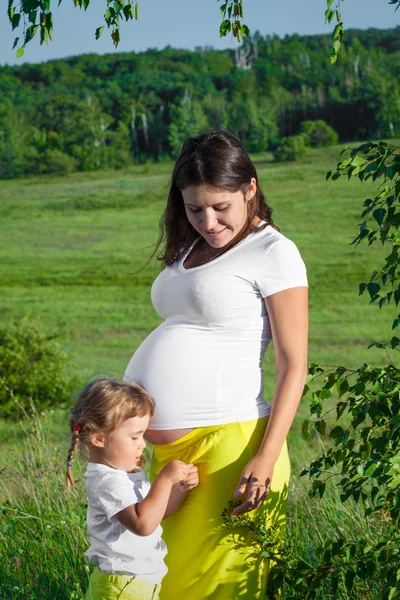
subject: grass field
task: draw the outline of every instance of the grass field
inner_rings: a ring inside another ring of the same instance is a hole
[[[59,342],[71,357],[80,385],[96,372],[120,378],[133,352],[160,320],[150,303],[150,286],[160,267],[155,260],[139,271],[151,253],[158,234],[158,223],[167,195],[171,164],[165,162],[155,165],[136,166],[122,172],[76,174],[60,179],[44,177],[0,183],[0,324],[29,315],[38,318],[49,331],[60,335]],[[366,349],[370,341],[390,336],[390,310],[369,305],[367,297],[358,298],[358,283],[367,281],[383,254],[378,246],[350,246],[357,233],[362,201],[375,193],[376,186],[368,182],[325,181],[325,173],[336,165],[341,147],[315,150],[304,160],[290,164],[274,164],[268,154],[254,157],[262,187],[274,212],[274,220],[284,234],[296,242],[307,265],[310,289],[310,361],[356,367],[365,362],[382,365],[388,357],[379,349]],[[35,422],[28,435],[16,425],[0,422],[0,440],[3,450],[0,462],[3,472],[0,497],[8,529],[0,534],[3,559],[24,562],[20,550],[10,538],[24,540],[24,528],[31,532],[31,565],[39,558],[44,536],[48,540],[47,565],[39,568],[50,577],[48,587],[44,587],[45,574],[30,580],[26,573],[18,579],[18,570],[0,566],[0,598],[81,598],[80,585],[84,586],[85,572],[80,552],[85,543],[83,518],[84,498],[75,503],[62,495],[62,468],[67,440],[67,413],[56,410]],[[315,503],[304,505],[305,483],[296,476],[314,453],[314,448],[303,441],[299,432],[302,420],[307,413],[307,403],[303,402],[290,436],[294,472],[291,513],[307,530],[305,545],[310,549],[323,530],[335,529],[339,517],[352,532],[362,526],[360,515],[338,507],[334,496],[330,496],[330,510]],[[271,394],[274,383],[273,353],[268,351],[265,360],[265,381],[267,398]],[[326,528],[313,533],[306,523],[322,513],[328,519]],[[43,454],[36,465],[36,448],[42,448]],[[59,514],[65,514],[65,525],[59,526]],[[70,549],[66,554],[60,550],[60,541]],[[25,504],[17,504],[21,489]],[[32,524],[35,518],[40,521],[39,531]],[[29,453],[26,448],[27,440],[33,445]],[[70,528],[78,528],[79,534],[71,534]],[[51,547],[58,560],[53,562]],[[12,587],[19,588],[10,596]]]

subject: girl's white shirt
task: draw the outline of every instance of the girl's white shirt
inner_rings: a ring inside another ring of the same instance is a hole
[[[90,563],[96,566],[105,573],[134,577],[157,584],[161,582],[167,570],[164,560],[167,550],[164,542],[161,537],[162,531],[161,525],[150,535],[145,537],[136,535],[128,530],[115,518],[115,514],[127,507],[140,501],[149,493],[150,485],[142,469],[129,473],[103,465],[89,462],[85,473],[88,502],[87,515],[87,527],[91,545],[85,554]]]
[[[148,428],[155,430],[162,430],[211,426],[260,418],[269,415],[271,405],[263,398],[263,378],[262,359],[272,337],[269,319],[265,305],[264,298],[286,289],[307,285],[306,267],[295,244],[270,226],[252,233],[225,253],[206,264],[188,269],[184,267],[185,256],[161,272],[153,283],[151,295],[154,308],[165,321],[149,335],[134,354],[125,372],[124,380],[140,383],[154,399],[156,407]]]

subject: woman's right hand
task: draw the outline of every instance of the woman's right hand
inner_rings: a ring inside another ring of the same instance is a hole
[[[178,460],[173,460],[166,465],[162,470],[159,475],[166,477],[170,480],[171,484],[174,485],[183,481],[186,481],[190,473],[193,468],[193,464],[188,464]]]

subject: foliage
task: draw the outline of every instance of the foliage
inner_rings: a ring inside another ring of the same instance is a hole
[[[124,53],[102,56],[86,55],[34,65],[28,64],[0,68],[0,177],[7,178],[52,171],[121,169],[128,165],[175,156],[189,106],[178,110],[185,98],[190,99],[197,114],[190,131],[199,131],[198,120],[203,122],[200,128],[227,128],[240,138],[251,153],[272,150],[279,138],[298,134],[302,122],[324,120],[334,129],[342,140],[358,140],[381,136],[393,137],[400,134],[400,86],[397,74],[400,68],[400,27],[392,30],[348,31],[346,47],[334,73],[327,69],[326,48],[329,38],[325,35],[284,37],[255,35],[244,41],[240,49],[219,51],[206,49],[193,52],[169,48],[138,53]],[[68,155],[72,161],[60,156],[58,152]],[[52,159],[47,170],[47,158]]]
[[[53,39],[53,15],[51,9],[51,0],[31,0],[23,2],[19,0],[8,0],[8,4],[7,15],[13,30],[22,29],[22,34],[23,38],[15,37],[13,48],[20,44],[16,54],[19,59],[24,53],[24,48],[36,35],[39,31],[40,37],[40,44],[47,43]],[[133,19],[138,20],[139,16],[139,7],[138,3],[131,0],[106,0],[106,10],[104,14],[104,20],[108,28],[111,28],[111,37],[115,46],[118,46],[120,39],[120,20],[128,21]],[[74,0],[75,6],[86,11],[90,3],[90,0]],[[105,26],[101,26],[96,29],[95,34],[97,40],[102,34]],[[58,0],[58,5],[60,4],[62,0]]]
[[[76,164],[76,160],[72,157],[56,148],[55,149],[47,148],[40,157],[40,170],[44,173],[56,174],[61,175],[66,175],[75,170]]]
[[[303,121],[301,125],[300,132],[306,135],[307,145],[314,147],[328,146],[337,144],[339,140],[338,135],[324,120],[317,120],[315,121]]]
[[[356,371],[345,367],[327,368],[312,363],[309,371],[312,382],[323,376],[324,384],[313,391],[310,412],[314,419],[303,422],[303,433],[307,437],[312,426],[322,437],[329,436],[331,446],[303,472],[312,478],[311,496],[323,496],[328,482],[332,477],[336,480],[342,502],[352,499],[364,507],[366,517],[387,519],[389,532],[369,545],[365,539],[348,540],[337,538],[326,542],[323,549],[323,573],[329,574],[331,594],[336,592],[339,581],[332,564],[340,560],[344,569],[344,580],[349,594],[356,579],[365,583],[377,573],[381,573],[382,583],[378,596],[383,600],[400,597],[400,534],[400,370],[390,358],[388,365],[378,368],[364,363]],[[361,180],[381,180],[377,195],[365,201],[359,233],[352,244],[368,241],[369,246],[379,241],[390,249],[382,266],[373,272],[369,282],[360,284],[360,294],[368,292],[371,303],[377,303],[380,308],[391,302],[398,306],[400,299],[399,257],[400,193],[400,161],[399,148],[382,142],[376,143],[369,142],[351,150],[350,156],[339,162],[335,171],[327,173],[327,178],[337,179],[344,175],[350,178],[357,177]],[[375,342],[371,345],[396,352],[400,342],[399,337],[393,336],[389,343]],[[336,418],[333,426],[328,425],[327,415],[334,410]],[[400,314],[392,322],[392,330],[400,325]],[[334,407],[325,408],[325,404],[333,401]],[[306,597],[317,597],[309,592]],[[310,392],[307,384],[304,394]],[[303,574],[309,579],[306,569]]]
[[[33,128],[26,120],[21,112],[20,112],[8,102],[0,102],[0,178],[14,178],[26,174],[30,168],[33,172],[37,157],[37,152],[33,145]]]
[[[336,0],[336,5],[334,0],[326,0],[326,5],[325,16],[326,22],[330,23],[333,21],[337,21],[332,34],[332,50],[330,62],[334,64],[339,56],[341,56],[341,48],[344,35],[344,26],[341,18],[340,7],[342,0]],[[395,11],[400,7],[400,0],[389,0],[389,4],[395,5]]]
[[[224,526],[229,530],[250,532],[250,542],[263,560],[270,561],[271,565],[267,583],[266,597],[270,600],[275,600],[278,596],[288,600],[307,600],[327,598],[346,600],[360,598],[364,600],[397,598],[397,576],[400,553],[400,538],[394,528],[388,529],[395,536],[390,539],[382,536],[373,543],[361,545],[354,540],[338,535],[327,540],[318,547],[313,548],[314,554],[307,554],[301,540],[300,532],[289,525],[286,534],[280,526],[268,526],[260,514],[253,517],[245,514],[231,520],[230,513],[235,504],[231,502],[228,509],[224,510],[223,517]],[[393,583],[395,591],[390,595]],[[376,565],[383,566],[380,570]]]
[[[67,370],[68,364],[67,356],[55,341],[53,336],[49,336],[37,323],[24,318],[19,322],[15,321],[6,326],[0,327],[0,417],[16,419],[22,415],[18,403],[26,407],[32,398],[40,410],[46,407],[63,405],[69,398],[73,388],[74,382]]]
[[[40,31],[40,44],[47,43],[53,39],[53,17],[51,9],[51,3],[55,4],[55,0],[29,0],[29,2],[21,2],[17,0],[8,0],[7,16],[13,31],[22,28],[23,39],[16,53],[18,59],[23,55],[26,44],[30,42],[36,34]],[[120,39],[120,21],[139,20],[139,3],[135,0],[106,0],[106,9],[104,16],[104,22],[111,31],[111,37],[115,46],[118,46]],[[231,33],[240,42],[245,38],[250,38],[250,32],[248,26],[243,23],[243,0],[224,0],[220,7],[222,21],[219,29],[221,38]],[[332,45],[331,64],[335,63],[340,53],[342,43],[344,36],[344,26],[341,19],[340,6],[342,0],[330,0],[326,0],[325,20],[329,23],[336,19],[336,23],[332,35]],[[74,0],[75,7],[86,10],[90,4],[90,0]],[[102,35],[105,25],[98,27],[95,31],[96,40]],[[389,0],[389,4],[395,5],[396,9],[400,6],[400,0]],[[13,49],[20,43],[20,36],[14,39]],[[58,0],[59,5],[63,0]]]
[[[4,456],[6,466],[1,470],[0,493],[0,512],[1,516],[0,539],[0,600],[31,600],[56,598],[60,600],[83,600],[90,569],[84,556],[88,546],[85,523],[86,509],[86,498],[83,473],[77,474],[78,489],[68,494],[65,490],[65,457],[68,419],[66,414],[63,427],[56,438],[49,436],[48,422],[52,416],[51,411],[39,415],[32,403],[29,416],[25,413],[20,424],[23,443],[21,448],[15,447]],[[14,429],[19,429],[17,425],[13,424]]]
[[[282,138],[276,145],[273,151],[274,160],[277,162],[295,161],[304,157],[307,153],[307,137],[303,134]]]
[[[174,108],[173,112],[173,116],[170,127],[169,139],[172,155],[175,159],[179,154],[183,144],[187,137],[191,137],[199,134],[205,131],[209,128],[209,124],[201,106],[197,101],[192,99],[189,95],[185,95],[180,105]]]
[[[223,20],[220,26],[220,37],[223,37],[232,32],[233,36],[238,39],[239,44],[242,40],[242,36],[249,38],[249,28],[241,20],[243,17],[243,0],[225,0],[224,4],[220,5],[220,10]]]
[[[400,237],[398,230],[400,223],[399,199],[400,193],[400,158],[399,147],[382,142],[375,143],[369,142],[351,150],[349,157],[339,162],[335,172],[329,171],[326,178],[335,180],[346,174],[348,178],[357,176],[361,181],[383,179],[378,192],[374,199],[368,198],[364,203],[364,209],[361,215],[362,221],[359,232],[352,244],[358,244],[364,240],[370,245],[378,241],[390,247],[390,253],[385,259],[385,263],[380,269],[373,272],[369,282],[360,284],[360,294],[368,292],[371,303],[377,302],[381,309],[385,303],[394,302],[397,308],[400,301],[399,255]],[[400,344],[400,340],[396,337],[392,337],[389,345],[380,343],[373,343],[381,348],[389,347],[395,349]],[[392,323],[392,330],[400,325],[400,313]],[[385,293],[383,288],[389,284],[391,288]]]
[[[355,371],[345,367],[327,368],[312,363],[309,370],[312,382],[323,376],[324,384],[313,391],[310,409],[313,420],[304,421],[303,434],[308,437],[312,426],[322,437],[329,437],[330,447],[304,471],[312,478],[311,496],[323,497],[328,480],[335,478],[342,502],[352,499],[364,507],[366,517],[386,519],[388,523],[388,533],[372,543],[367,544],[365,539],[341,539],[327,540],[322,550],[323,560],[319,575],[329,575],[331,593],[336,594],[339,582],[334,563],[341,561],[346,590],[350,593],[356,579],[365,583],[377,573],[381,573],[382,583],[377,597],[383,600],[400,597],[400,534],[400,369],[390,360],[385,367],[374,367],[365,363]],[[350,156],[339,162],[335,171],[327,173],[327,178],[337,179],[344,175],[350,178],[358,176],[360,181],[382,179],[377,195],[365,201],[359,233],[352,243],[367,241],[370,246],[378,241],[390,249],[382,266],[373,272],[369,282],[360,284],[360,294],[367,292],[371,303],[376,303],[380,308],[393,301],[397,308],[400,301],[399,255],[400,195],[400,161],[399,148],[382,142],[376,143],[370,142],[350,151]],[[313,590],[314,578],[319,572],[299,564],[300,578],[305,579]],[[388,343],[380,341],[370,344],[389,351],[398,351],[400,339],[393,335]],[[335,423],[331,427],[326,417],[335,410]],[[392,323],[392,329],[396,329],[400,323],[399,313]],[[309,591],[305,598],[318,597]],[[308,394],[310,389],[308,384],[303,394]]]
[[[133,275],[145,262],[157,233],[157,223],[165,202],[166,187],[172,166],[171,160],[160,163],[134,166],[123,172],[78,173],[68,178],[41,177],[3,182],[0,191],[2,253],[0,273],[4,324],[12,316],[19,317],[26,312],[27,303],[53,331],[63,322],[70,335],[59,340],[76,359],[80,382],[100,371],[111,376],[121,377],[129,357],[143,340],[161,321],[149,302],[150,287],[158,271],[157,265],[150,265],[141,273]],[[372,178],[361,185],[357,177],[347,182],[347,176],[326,185],[324,174],[336,164],[337,148],[311,149],[309,158],[300,165],[296,163],[274,164],[264,155],[253,155],[262,187],[276,211],[275,222],[289,231],[301,249],[308,267],[313,303],[313,326],[310,332],[310,355],[314,362],[350,365],[354,370],[366,360],[362,340],[381,339],[381,327],[373,306],[353,298],[358,281],[367,281],[371,263],[371,255],[362,252],[363,243],[352,250],[347,246],[357,214],[357,205],[374,192]],[[309,445],[300,439],[300,424],[307,415],[307,398],[301,404],[289,440],[294,477],[290,485],[289,526],[292,546],[296,549],[295,559],[322,561],[324,540],[335,538],[336,532],[346,539],[357,539],[362,525],[373,540],[387,535],[384,530],[365,518],[361,507],[350,500],[341,505],[337,487],[328,483],[323,498],[307,499],[308,476],[299,480],[297,475],[324,445],[315,429],[311,428]],[[0,422],[0,467],[14,465],[22,459],[7,458],[6,447],[16,448],[21,442],[15,436],[18,425]],[[6,544],[10,552],[0,562],[8,577],[16,548],[24,547],[24,538],[36,520],[26,520],[20,513],[18,535],[14,545]],[[52,469],[63,469],[64,452],[57,454],[56,446],[68,436],[55,430],[52,444],[46,444],[52,455]],[[34,582],[32,571],[25,560],[24,569],[12,571],[13,586],[26,579],[23,587],[26,593]],[[266,396],[272,396],[275,370],[272,354],[264,361]],[[57,569],[57,554],[47,563],[45,584],[53,587],[54,577],[65,574],[65,567]],[[59,540],[81,570],[73,540],[82,534],[75,522],[71,538]],[[381,350],[373,347],[369,361],[381,365]],[[369,595],[352,589],[351,600],[370,600]],[[59,416],[58,411],[51,417],[55,424],[68,422],[68,415]],[[57,502],[60,490],[48,475],[48,482]],[[76,581],[76,571],[70,569],[66,587]],[[7,471],[0,481],[6,489],[10,485]],[[48,598],[64,598],[49,587]],[[375,261],[382,251],[374,245],[371,249]],[[30,463],[32,479],[36,472],[31,463],[24,462],[24,470]],[[8,587],[3,600],[13,597]],[[1,516],[2,526],[8,524],[8,517]],[[48,502],[54,502],[50,492]]]
[[[334,534],[324,538],[314,555],[305,555],[290,531],[285,541],[275,528],[268,528],[260,520],[251,522],[246,516],[240,524],[250,529],[261,556],[273,562],[268,582],[268,597],[272,599],[279,589],[286,600],[315,600],[328,597],[351,599],[391,600],[400,596],[400,371],[389,354],[398,352],[400,339],[394,335],[388,343],[374,341],[371,345],[385,350],[389,363],[385,366],[362,365],[355,370],[341,365],[333,367],[310,364],[308,381],[303,394],[306,398],[311,394],[310,417],[303,422],[302,431],[306,440],[318,436],[323,452],[301,473],[311,478],[310,497],[322,502],[328,490],[337,489],[339,502],[358,507],[361,519],[365,520],[367,531],[346,537],[339,526]],[[354,246],[366,240],[370,246],[378,242],[390,248],[381,267],[374,271],[369,281],[360,285],[360,294],[368,293],[370,301],[381,308],[393,302],[397,308],[400,301],[399,255],[400,195],[400,163],[399,148],[382,142],[369,142],[351,150],[349,156],[338,162],[336,170],[327,174],[327,178],[338,179],[343,176],[381,182],[376,196],[364,202],[359,232],[353,242]],[[381,534],[374,536],[368,535],[368,527],[374,528],[378,525]],[[400,325],[400,314],[392,322],[392,330]]]

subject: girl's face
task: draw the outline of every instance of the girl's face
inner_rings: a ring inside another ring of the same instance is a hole
[[[242,229],[246,222],[248,201],[252,199],[257,189],[256,181],[253,177],[245,195],[242,191],[233,192],[202,186],[189,186],[182,191],[187,219],[198,233],[205,239],[208,244],[214,248],[222,248],[233,240]]]
[[[95,455],[95,461],[123,471],[129,472],[136,468],[140,462],[146,444],[143,436],[148,426],[150,417],[151,416],[147,415],[142,417],[133,417],[124,421],[119,428],[110,435],[107,441],[100,435],[92,436],[93,451]]]

